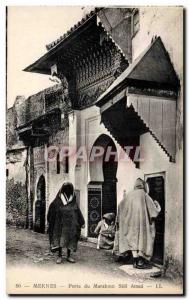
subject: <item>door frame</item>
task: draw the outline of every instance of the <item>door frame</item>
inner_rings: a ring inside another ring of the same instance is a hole
[[[36,213],[35,209],[36,201],[38,200],[37,197],[38,185],[42,176],[44,178],[45,192],[45,226],[44,233],[42,233],[42,234],[46,233],[46,229],[47,215],[47,198],[46,189],[47,187],[45,174],[42,173],[41,175],[40,173],[36,180],[35,191],[35,201],[33,203],[33,228],[35,232],[35,225],[36,217]]]
[[[164,217],[166,217],[166,171],[159,171],[161,172],[149,173],[144,174],[144,181],[146,182],[148,178],[154,178],[152,177],[162,176],[164,179],[164,203],[165,201],[164,205],[165,209],[164,213]],[[164,266],[165,262],[165,220],[164,222],[164,233],[163,231],[164,236],[163,241],[164,241],[163,252],[163,262],[162,264],[154,263],[156,265]]]

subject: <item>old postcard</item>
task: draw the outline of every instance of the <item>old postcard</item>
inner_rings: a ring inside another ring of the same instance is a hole
[[[183,8],[175,6],[108,7],[70,6],[7,6],[7,109],[6,120],[7,136],[6,165],[7,283],[7,294],[141,294],[183,294],[184,223],[183,174]]]

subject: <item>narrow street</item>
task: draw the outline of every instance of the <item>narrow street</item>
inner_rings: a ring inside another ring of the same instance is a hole
[[[115,289],[115,293],[145,293],[148,287],[148,292],[155,293],[161,293],[161,288],[165,291],[165,287],[170,294],[173,286],[170,280],[163,278],[146,278],[144,272],[144,276],[134,274],[131,276],[119,268],[125,263],[121,262],[115,262],[112,256],[111,251],[97,250],[95,244],[81,241],[78,246],[78,250],[74,256],[76,260],[75,264],[68,263],[63,255],[63,262],[60,266],[56,264],[56,255],[52,255],[49,251],[48,235],[39,234],[29,230],[19,229],[12,227],[7,227],[7,269],[9,281],[7,285],[8,290],[10,285],[14,285],[18,287],[22,285],[25,289],[38,285],[37,290],[33,293],[45,293],[44,286],[42,290],[40,285],[55,282],[59,289],[64,288],[64,293],[74,293],[76,288],[76,292],[81,293],[81,288],[89,284],[93,286],[98,285],[93,292],[100,293],[106,293],[110,284]],[[107,285],[102,291],[100,290],[102,284]],[[49,293],[56,293],[56,290],[48,290]],[[179,283],[173,283],[175,288],[177,284],[179,290]],[[19,283],[16,279],[19,272]],[[22,276],[24,284],[20,283]]]
[[[78,249],[74,256],[76,260],[75,264],[70,266],[70,264],[66,260],[66,258],[63,254],[63,262],[62,266],[56,265],[56,254],[52,255],[49,251],[49,243],[47,234],[42,234],[31,231],[30,230],[18,229],[11,227],[7,227],[7,264],[14,265],[36,265],[39,267],[45,266],[52,267],[52,266],[66,268],[72,268],[76,269],[87,268],[94,272],[99,272],[105,276],[109,274],[113,276],[116,274],[116,277],[125,278],[125,273],[119,269],[120,263],[114,262],[113,258],[110,251],[97,250],[94,243],[79,242]]]

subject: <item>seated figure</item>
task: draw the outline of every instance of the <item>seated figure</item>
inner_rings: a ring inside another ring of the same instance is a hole
[[[105,214],[104,214],[102,219],[98,224],[94,232],[98,236],[97,249],[113,249],[115,233],[115,214],[113,213],[107,213]]]

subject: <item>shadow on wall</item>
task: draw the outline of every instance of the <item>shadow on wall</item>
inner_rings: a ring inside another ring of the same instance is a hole
[[[9,225],[13,225],[17,227],[26,228],[27,226],[27,199],[26,186],[19,182],[14,182],[14,179],[7,179],[6,184],[6,224]]]

